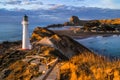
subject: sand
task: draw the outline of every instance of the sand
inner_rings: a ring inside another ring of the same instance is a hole
[[[71,30],[55,30],[54,32],[60,35],[66,35],[72,38],[79,38],[80,39],[89,37],[98,36],[103,36],[103,37],[115,35],[120,35],[120,31],[119,33],[117,32],[79,32],[75,33]]]

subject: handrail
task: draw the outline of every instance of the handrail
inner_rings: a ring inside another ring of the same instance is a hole
[[[40,80],[46,80],[50,73],[54,68],[58,62],[58,57],[55,61],[55,63],[53,65],[46,73]]]

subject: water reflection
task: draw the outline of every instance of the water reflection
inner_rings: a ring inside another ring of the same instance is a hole
[[[107,37],[99,36],[95,37],[97,38],[93,37],[82,39],[74,39],[85,46],[90,49],[99,54],[102,54],[106,56],[113,56],[120,57],[120,35],[115,35]]]

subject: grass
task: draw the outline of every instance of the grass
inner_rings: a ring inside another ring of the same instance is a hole
[[[28,63],[30,62],[32,61],[26,62],[28,61],[23,61],[23,59],[26,59],[26,56],[32,56],[36,55],[41,56],[42,53],[46,59],[41,59],[40,63],[44,63],[43,64],[47,62],[51,62],[51,61],[56,58],[50,53],[54,53],[55,49],[47,46],[37,45],[34,46],[36,47],[29,51],[22,51],[16,50],[8,51],[8,53],[4,53],[4,55],[1,55],[0,60],[0,80],[30,80],[35,77],[37,77],[41,75],[41,72],[39,72],[39,64],[33,65],[35,64]],[[31,60],[35,60],[33,59],[35,58],[31,59]]]
[[[83,53],[83,54],[75,56],[68,61],[64,62],[61,63],[63,64],[60,69],[61,80],[116,80],[120,80],[120,63],[119,59],[118,61],[111,61],[108,59],[107,59],[104,57],[97,55],[96,55],[89,53]],[[67,79],[66,78],[67,76]]]

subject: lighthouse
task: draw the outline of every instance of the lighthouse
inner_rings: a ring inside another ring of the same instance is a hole
[[[22,49],[27,50],[27,49],[31,49],[31,47],[29,37],[28,24],[28,16],[26,14],[23,18],[22,23],[23,28],[22,39]]]

